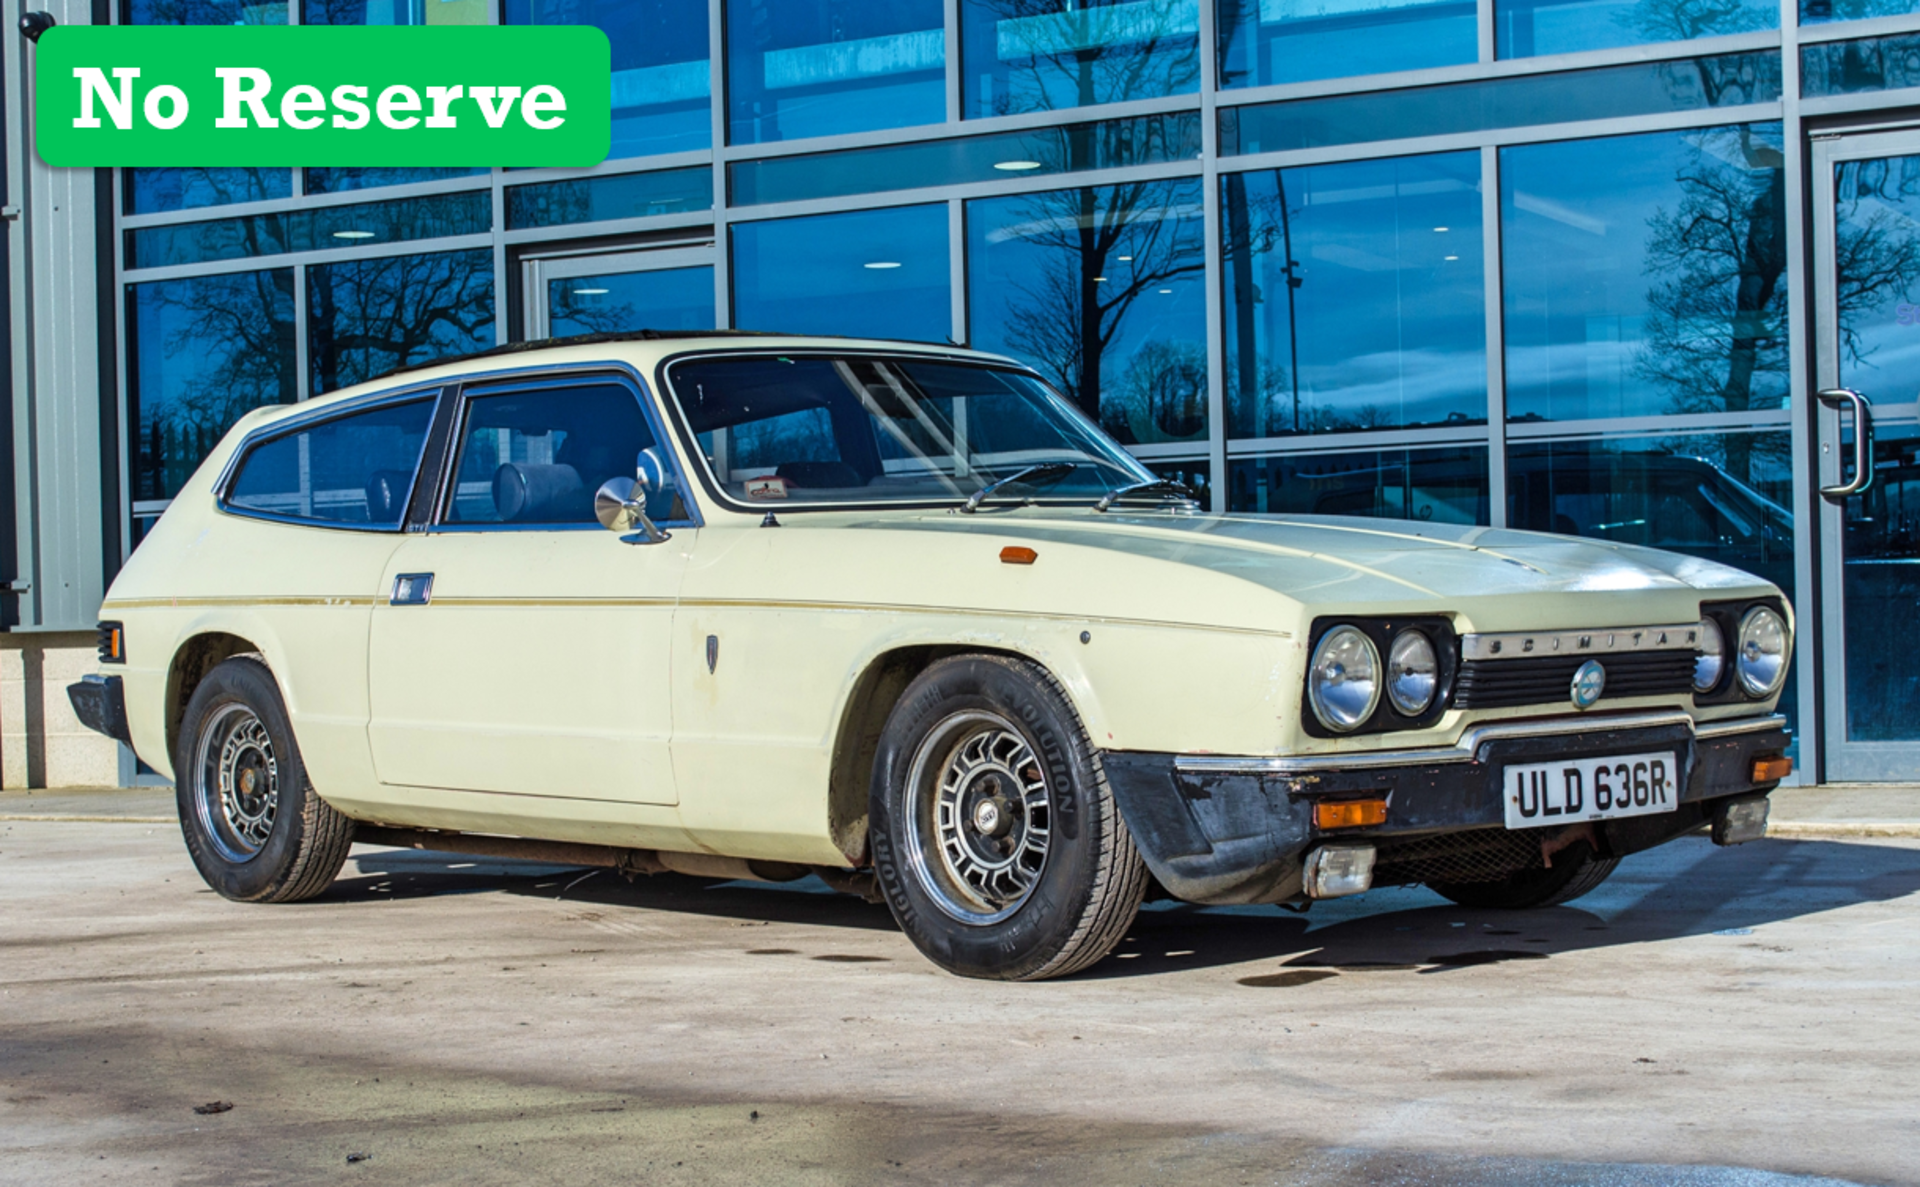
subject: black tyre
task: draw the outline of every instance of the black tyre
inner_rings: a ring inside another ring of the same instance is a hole
[[[1620,859],[1596,856],[1584,841],[1556,854],[1552,867],[1518,872],[1498,881],[1463,883],[1427,883],[1434,891],[1462,906],[1495,909],[1530,909],[1556,906],[1575,900],[1599,886],[1616,868]]]
[[[191,858],[209,886],[228,899],[252,902],[293,902],[315,897],[331,884],[343,865],[352,842],[353,823],[319,798],[311,786],[274,676],[260,659],[244,655],[221,662],[194,690],[181,725],[175,754],[176,795],[183,833]]]
[[[1045,670],[1029,662],[1001,656],[968,655],[937,662],[909,685],[886,723],[876,757],[870,796],[870,835],[878,884],[902,929],[931,961],[956,974],[989,979],[1036,980],[1076,973],[1107,955],[1130,927],[1145,891],[1148,876],[1105,779],[1099,758],[1063,691]]]

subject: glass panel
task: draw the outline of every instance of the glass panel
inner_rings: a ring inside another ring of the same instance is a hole
[[[1778,7],[1767,0],[1718,0],[1710,4],[1691,3],[1686,0],[1496,0],[1497,57],[1506,59],[1721,35],[1778,28]]]
[[[733,202],[739,205],[803,200],[940,185],[951,185],[1199,158],[1201,150],[1201,122],[1197,113],[1173,114],[823,154],[811,154],[736,163],[728,166]]]
[[[649,173],[591,177],[507,188],[506,192],[508,229],[561,225],[602,220],[646,217],[707,210],[712,208],[712,170],[705,167]]]
[[[144,268],[305,251],[331,249],[485,232],[490,228],[491,206],[489,194],[482,192],[442,195],[375,204],[312,207],[274,214],[138,229],[127,232],[127,268]]]
[[[822,333],[943,342],[951,340],[952,320],[947,207],[940,204],[740,224],[732,226],[734,326],[788,333]]]
[[[124,201],[127,214],[159,213],[226,204],[289,198],[291,194],[291,170],[282,168],[130,168],[123,170]]]
[[[1184,179],[976,200],[967,204],[970,345],[1019,357],[1033,365],[1103,428],[1127,444],[1206,440],[1208,430],[1205,330],[1203,197],[1199,179]]]
[[[1835,168],[1836,281],[1839,381],[1879,404],[1904,404],[1920,399],[1920,351],[1915,350],[1920,328],[1920,156],[1840,162]]]
[[[547,285],[549,337],[560,338],[589,333],[644,329],[665,330],[709,330],[714,328],[714,278],[711,266],[640,271],[552,280]]]
[[[1778,100],[1781,94],[1781,62],[1777,53],[1725,55],[1605,68],[1574,73],[1539,75],[1231,108],[1220,113],[1222,154],[1245,154],[1690,110]]]
[[[1802,47],[1802,97],[1815,97],[1877,91],[1920,86],[1920,33],[1899,36],[1817,44]]]
[[[311,392],[318,394],[370,379],[394,368],[494,346],[494,306],[491,250],[396,256],[307,266],[308,334]]]
[[[964,110],[968,119],[1191,93],[1199,89],[1198,0],[961,0]]]
[[[484,25],[490,23],[488,0],[301,0],[302,22],[309,25],[431,26],[450,25]]]
[[[433,400],[419,400],[337,419],[255,446],[242,462],[226,500],[236,507],[326,522],[362,524],[398,528],[404,518],[434,405]]]
[[[1555,420],[1777,409],[1787,406],[1787,257],[1780,125],[1758,124],[1501,149],[1508,409],[1513,420]]]
[[[1096,499],[1110,490],[1148,479],[1147,472],[1043,384],[1020,372],[944,362],[798,356],[687,361],[670,367],[667,385],[697,437],[713,476],[732,497],[745,501],[816,502],[964,501],[990,484],[1041,466],[1040,471],[1000,489],[1003,499],[1055,498]]]
[[[1230,511],[1237,512],[1358,516],[1456,524],[1489,524],[1488,449],[1482,445],[1441,448],[1379,450],[1232,459],[1229,470]]]
[[[593,507],[593,495],[609,478],[634,476],[638,454],[657,445],[632,390],[615,383],[547,390],[534,390],[473,399],[468,405],[453,495],[445,520],[453,523],[599,526]],[[649,517],[665,520],[685,519],[675,496],[665,490],[649,497]]]
[[[1723,563],[1773,582],[1793,598],[1793,532],[1790,433],[1781,430],[1543,443],[1520,442],[1509,446],[1507,479],[1509,522],[1513,527],[1665,549]],[[1794,683],[1790,677],[1780,707],[1794,724]]]
[[[730,138],[733,143],[760,143],[940,122],[946,118],[944,0],[868,0],[854,5],[837,0],[734,0],[727,4]]]
[[[137,436],[132,449],[132,501],[172,498],[210,450],[243,413],[261,405],[294,402],[297,397],[293,271],[287,268],[127,285],[129,420]]]
[[[126,23],[137,25],[283,25],[288,21],[289,6],[286,1],[259,3],[248,0],[126,0]]]
[[[1800,24],[1811,24],[1885,16],[1901,15],[1920,10],[1914,0],[1800,0]]]
[[[1915,679],[1912,658],[1920,649],[1920,617],[1913,612],[1920,598],[1920,427],[1908,420],[1901,423],[1877,422],[1873,449],[1874,483],[1863,495],[1845,501],[1843,545],[1844,649],[1848,739],[1856,741],[1899,741],[1920,738],[1920,680]]]
[[[304,192],[308,194],[339,193],[386,186],[409,184],[485,175],[490,171],[485,168],[421,167],[416,168],[308,167],[304,172]]]
[[[1478,60],[1477,4],[1469,0],[1217,0],[1220,78],[1222,87],[1261,86],[1469,63]]]
[[[1231,436],[1259,438],[1304,433],[1485,422],[1487,392],[1479,153],[1467,152],[1224,176],[1222,257],[1226,265],[1226,385]]]
[[[594,25],[607,33],[612,47],[612,127],[609,160],[709,148],[712,140],[707,0],[503,0],[503,22],[510,25]]]
[[[1194,497],[1203,508],[1210,506],[1211,478],[1210,460],[1203,458],[1178,460],[1146,460],[1141,463],[1156,477],[1172,479],[1181,482],[1194,492]]]

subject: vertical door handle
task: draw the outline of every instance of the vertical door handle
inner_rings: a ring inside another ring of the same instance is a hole
[[[397,574],[390,600],[390,605],[424,605],[430,602],[433,577],[432,573]]]
[[[1839,503],[1866,490],[1872,484],[1874,473],[1872,461],[1873,425],[1870,403],[1863,395],[1851,389],[1837,388],[1816,392],[1821,403],[1838,411],[1851,406],[1854,419],[1854,474],[1850,481],[1820,488],[1821,496],[1832,502]]]

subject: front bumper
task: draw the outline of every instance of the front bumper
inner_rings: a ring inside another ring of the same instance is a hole
[[[1498,877],[1542,864],[1541,844],[1570,828],[1592,828],[1605,854],[1619,856],[1655,846],[1707,824],[1713,801],[1777,786],[1750,781],[1754,758],[1783,753],[1790,739],[1780,716],[1700,723],[1679,712],[1505,722],[1468,729],[1456,747],[1418,751],[1356,753],[1289,758],[1246,758],[1114,752],[1104,754],[1105,771],[1141,855],[1162,886],[1179,899],[1206,904],[1266,903],[1302,899],[1302,865],[1309,848],[1325,839],[1368,841],[1378,848],[1374,885]],[[1542,829],[1506,830],[1501,799],[1504,767],[1513,763],[1637,753],[1664,747],[1680,754],[1682,792],[1674,812]],[[1321,830],[1312,823],[1315,802],[1385,796],[1388,820],[1378,826]]]
[[[122,681],[119,676],[86,675],[80,682],[67,686],[70,702],[81,724],[90,729],[129,745],[131,741]]]

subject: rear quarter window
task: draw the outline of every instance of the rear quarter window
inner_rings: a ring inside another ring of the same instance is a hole
[[[323,524],[346,524],[397,529],[403,520],[434,408],[431,397],[339,417],[251,446],[241,460],[224,501],[230,508],[296,518]]]

